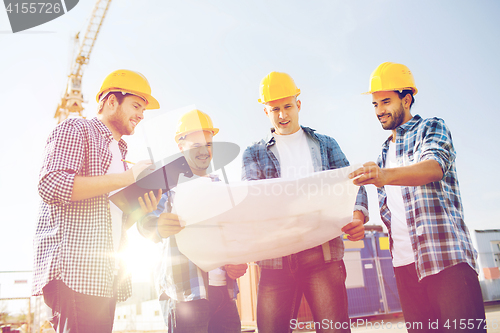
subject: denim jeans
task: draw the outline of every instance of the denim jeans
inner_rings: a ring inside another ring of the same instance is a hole
[[[208,286],[208,299],[202,299],[184,302],[176,302],[164,294],[160,298],[160,304],[168,333],[241,333],[241,324],[235,300],[229,297],[229,293],[226,286]]]
[[[317,332],[350,332],[348,312],[347,294],[345,284],[346,272],[343,260],[325,263],[321,245],[283,258],[283,269],[262,269],[259,283],[257,309],[257,324],[259,333],[285,333],[292,332],[302,296],[304,294],[312,312]]]
[[[60,280],[52,280],[43,289],[44,302],[52,309],[53,316],[51,322],[56,332],[73,333],[111,333],[113,325],[116,301],[116,298],[109,298],[87,295],[73,291]]]
[[[462,331],[485,332],[485,313],[481,290],[476,272],[466,262],[447,268],[437,274],[426,277],[419,283],[414,264],[394,268],[402,308],[408,332],[457,332]]]

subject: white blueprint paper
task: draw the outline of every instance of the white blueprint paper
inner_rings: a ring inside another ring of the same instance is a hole
[[[174,202],[174,209],[186,226],[176,237],[179,250],[205,272],[226,264],[238,264],[279,257],[298,252],[321,244],[342,234],[341,228],[352,220],[352,214],[358,189],[347,176],[358,167],[352,166],[347,168],[318,172],[310,176],[293,180],[280,178],[227,184],[220,182],[212,182],[201,179],[182,183],[176,189],[176,196]]]

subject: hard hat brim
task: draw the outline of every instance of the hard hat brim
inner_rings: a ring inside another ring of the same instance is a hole
[[[160,107],[159,103],[154,97],[150,95],[146,95],[146,99],[148,102],[146,109],[159,109]]]
[[[131,94],[139,97],[145,100],[147,103],[146,109],[159,109],[160,107],[159,102],[152,96],[148,94],[142,93],[135,91],[125,89],[115,88],[111,88],[99,93],[96,97],[97,102],[99,103],[100,101],[100,96],[104,95],[108,95],[110,93],[115,92],[119,92]]]
[[[370,91],[362,93],[360,94],[363,95],[367,95],[372,94],[376,92],[387,91],[396,91],[411,90],[413,91],[413,95],[416,95],[418,91],[418,89],[417,88],[407,87],[406,88],[396,89],[384,90]]]
[[[280,97],[265,101],[262,101],[260,97],[258,100],[258,102],[262,104],[265,104],[269,102],[285,98],[289,97],[296,96],[296,97],[300,95],[300,89],[297,88],[297,93],[295,94],[289,95],[285,95]]]
[[[219,131],[219,129],[217,128],[200,128],[202,129],[198,129],[191,131],[179,133],[175,136],[175,140],[178,144],[180,138],[196,132],[203,131],[212,132],[214,137]]]

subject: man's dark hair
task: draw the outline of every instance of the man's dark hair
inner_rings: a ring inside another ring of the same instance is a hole
[[[410,94],[412,98],[410,106],[410,110],[415,100],[413,94],[413,90],[409,89],[405,90],[400,91],[402,92],[396,91],[396,92],[399,96],[400,99],[402,99],[408,94]]]
[[[121,105],[126,96],[132,95],[127,93],[124,95],[120,92],[112,92],[114,93],[110,93],[110,95],[113,94],[115,96],[117,100],[119,105]]]
[[[126,93],[125,95],[120,92],[111,92],[101,101],[99,103],[98,110],[98,114],[102,112],[104,105],[108,98],[112,95],[114,95],[116,98],[119,106],[120,105],[121,105],[126,96],[133,96],[132,94]]]

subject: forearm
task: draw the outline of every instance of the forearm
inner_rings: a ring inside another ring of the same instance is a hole
[[[428,160],[420,162],[413,165],[401,167],[382,169],[385,174],[384,178],[386,179],[384,186],[385,185],[408,186],[421,186],[433,182],[441,180],[443,176],[443,173],[441,167],[437,161],[433,160]]]
[[[75,176],[71,197],[71,201],[78,201],[102,195],[132,184],[135,180],[132,171],[129,170],[122,173],[104,175],[91,177]]]

